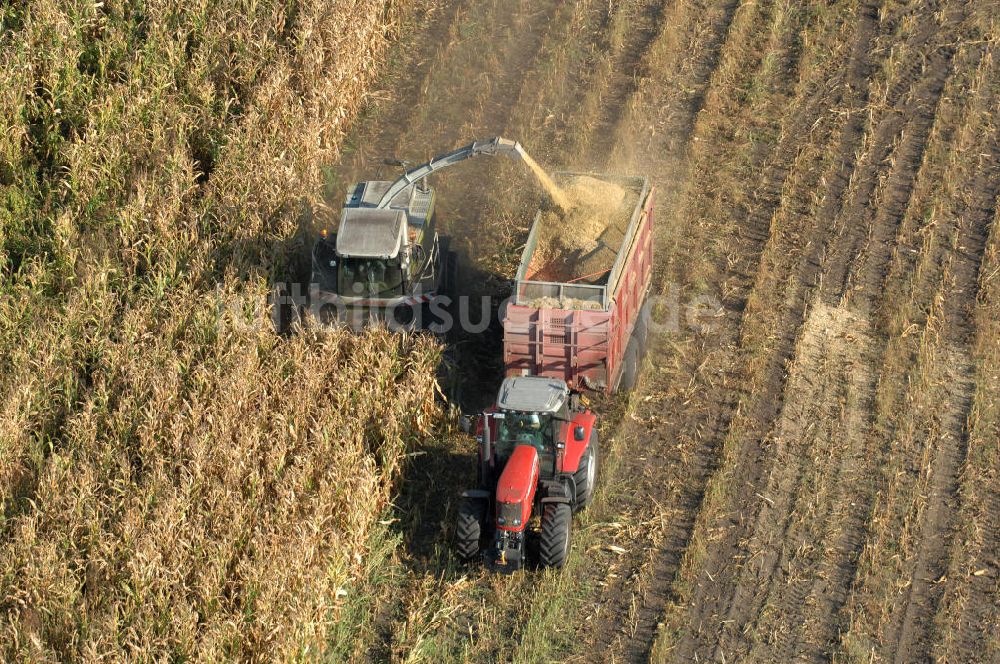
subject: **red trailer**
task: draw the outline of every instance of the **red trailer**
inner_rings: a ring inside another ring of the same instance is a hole
[[[604,272],[588,282],[582,279],[565,282],[536,280],[538,273],[533,260],[538,241],[541,213],[537,213],[526,243],[517,275],[514,293],[504,315],[504,359],[507,376],[542,376],[562,379],[573,389],[587,388],[608,393],[633,388],[645,346],[648,329],[648,315],[641,315],[650,288],[653,256],[653,192],[646,178],[576,173],[556,173],[556,180],[583,175],[614,183],[625,188],[636,202],[613,264]]]

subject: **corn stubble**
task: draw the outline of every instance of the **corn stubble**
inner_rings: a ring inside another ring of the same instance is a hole
[[[220,305],[219,301],[262,303],[271,277],[290,272],[303,248],[297,232],[302,198],[322,189],[321,166],[335,159],[346,122],[357,112],[400,16],[396,2],[263,2],[241,7],[155,2],[140,10],[127,3],[107,2],[75,7],[43,0],[0,10],[0,116],[0,189],[0,490],[5,504],[0,529],[0,657],[8,661],[139,660],[167,658],[270,660],[321,656],[361,576],[366,544],[383,513],[407,451],[439,424],[433,373],[441,349],[431,340],[372,330],[362,335],[306,329],[285,339]]]

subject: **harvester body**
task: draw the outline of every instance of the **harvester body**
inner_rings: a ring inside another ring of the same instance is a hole
[[[356,184],[346,197],[337,231],[331,234],[327,228],[313,247],[313,281],[318,287],[321,307],[329,305],[343,317],[378,315],[430,302],[445,288],[449,257],[437,231],[434,208],[435,196],[433,189],[409,189],[401,193],[400,200],[386,208],[374,207],[392,183],[379,181],[370,181]]]
[[[504,154],[518,157],[524,154],[518,143],[497,137],[486,141],[478,141],[439,156],[406,172],[394,181],[379,180],[359,182],[351,187],[343,203],[338,228],[323,228],[313,248],[312,260],[313,306],[322,319],[336,318],[340,322],[362,323],[373,318],[406,325],[414,316],[434,306],[454,285],[456,264],[447,239],[439,236],[435,211],[436,193],[425,181],[430,174],[474,156]]]

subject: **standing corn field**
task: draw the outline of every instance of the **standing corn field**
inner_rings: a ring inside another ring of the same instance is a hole
[[[396,2],[131,3],[66,3],[41,0],[0,8],[0,126],[0,395],[0,482],[4,508],[0,531],[0,640],[6,661],[178,658],[267,660],[316,655],[337,644],[330,637],[352,604],[373,524],[384,510],[406,449],[435,426],[434,369],[439,349],[430,341],[392,339],[374,330],[359,338],[332,332],[279,338],[266,328],[220,312],[217,301],[262,302],[272,275],[295,270],[302,195],[322,190],[321,165],[335,160],[346,124],[357,110],[402,16]]]

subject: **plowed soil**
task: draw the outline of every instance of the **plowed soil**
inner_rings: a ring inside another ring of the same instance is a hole
[[[816,6],[777,1],[685,0],[454,2],[426,5],[402,39],[397,63],[349,140],[354,147],[336,173],[341,183],[369,175],[383,156],[423,158],[475,138],[501,135],[518,140],[547,168],[646,174],[657,188],[654,332],[636,392],[600,402],[603,475],[594,505],[576,521],[572,556],[566,570],[495,577],[448,554],[449,520],[459,489],[472,484],[472,448],[431,447],[415,459],[401,486],[395,573],[372,608],[379,627],[369,635],[374,659],[638,662],[744,661],[987,662],[1000,660],[1000,381],[1000,241],[996,225],[1000,164],[996,110],[1000,104],[1000,36],[991,2],[834,2]],[[484,160],[439,176],[439,215],[460,250],[469,290],[503,296],[542,192],[514,162]],[[482,403],[499,377],[497,339],[476,344],[461,365]],[[713,304],[695,321],[688,304],[700,297]],[[575,238],[584,250],[594,239],[583,231]]]

